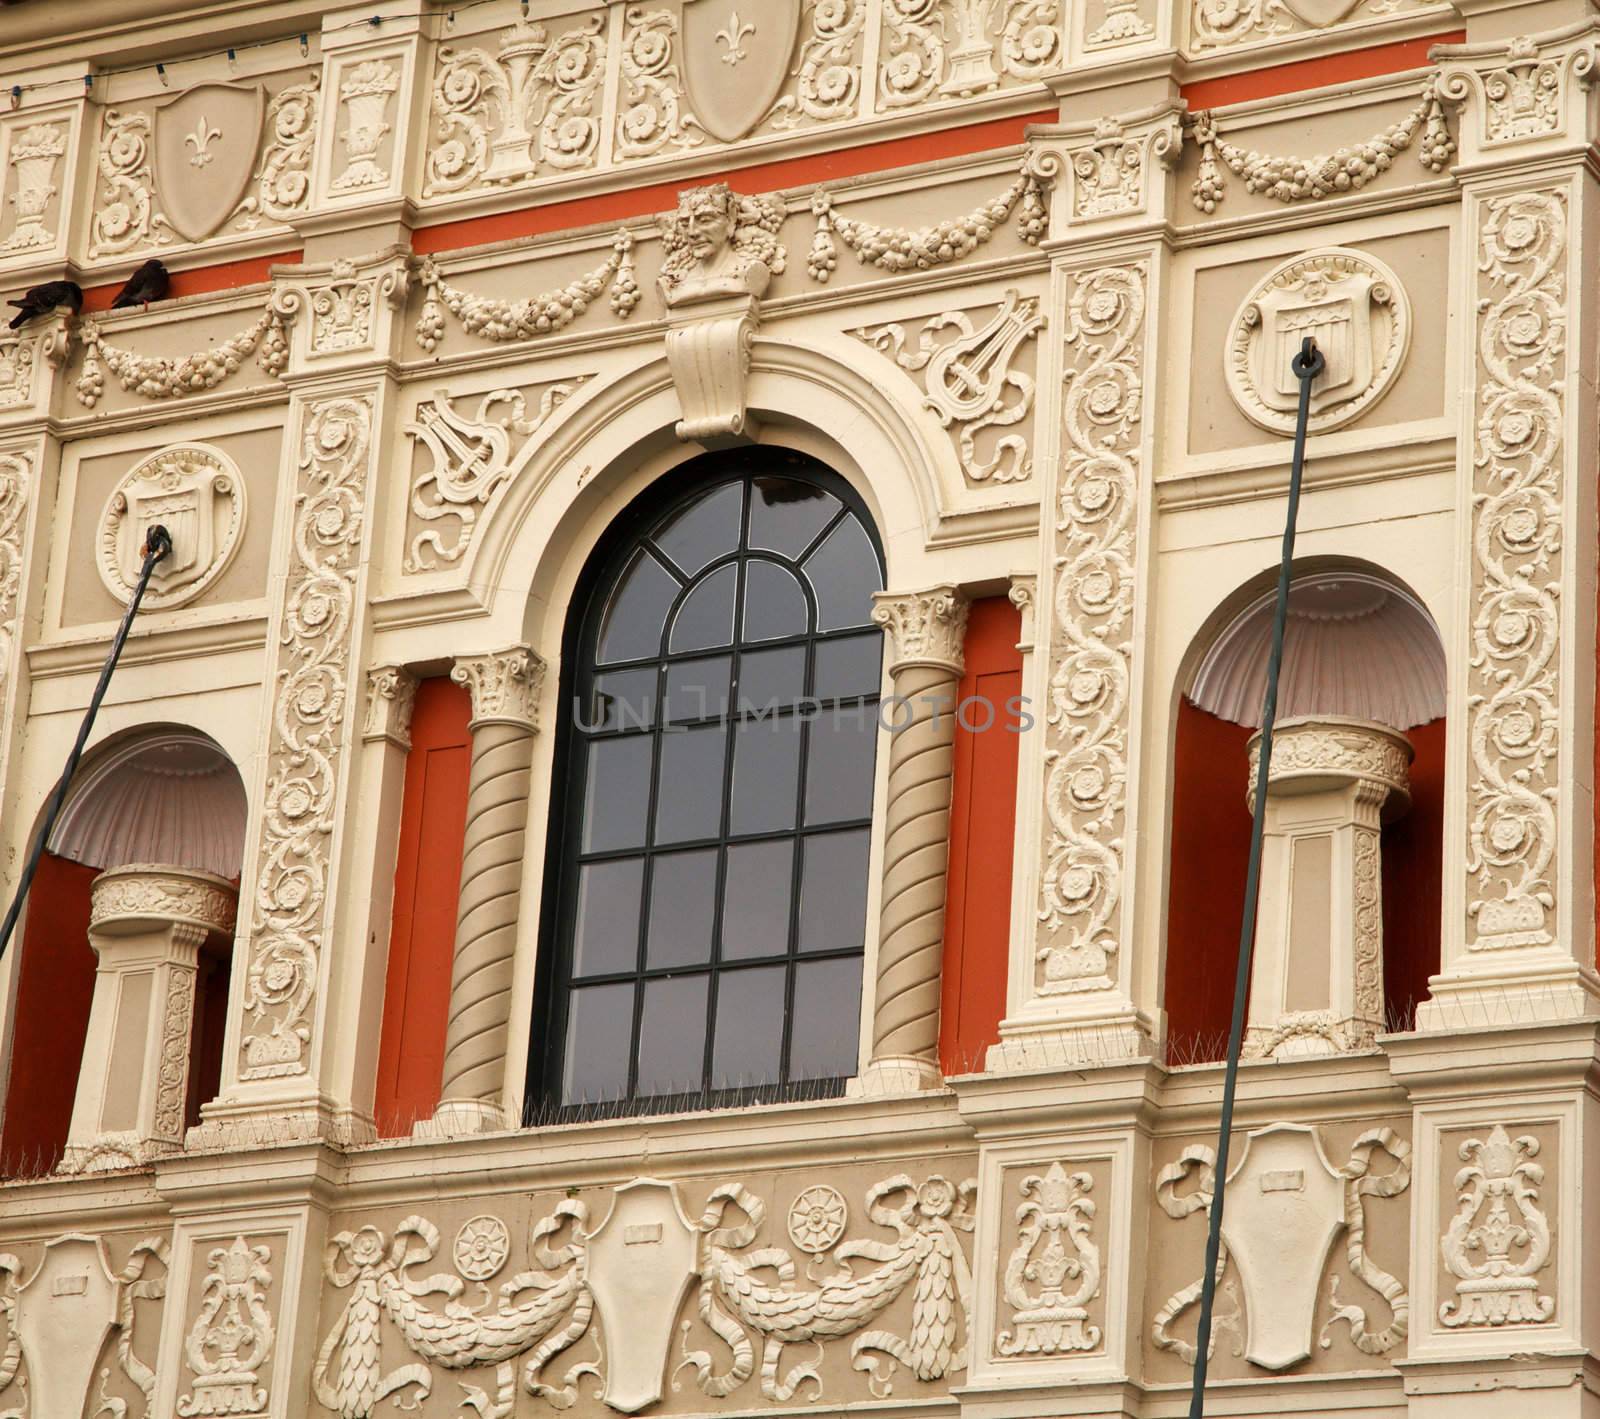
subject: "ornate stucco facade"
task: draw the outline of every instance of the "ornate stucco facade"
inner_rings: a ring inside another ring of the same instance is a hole
[[[88,301],[0,333],[0,882],[8,896],[93,689],[153,519],[181,526],[100,712],[96,749],[179,728],[207,737],[243,780],[243,837],[225,863],[125,856],[87,798],[64,829],[113,866],[83,900],[99,973],[64,1153],[0,1185],[0,1407],[32,1419],[512,1414],[1167,1416],[1186,1412],[1222,1065],[1173,1048],[1174,982],[1197,974],[1176,856],[1208,852],[1174,808],[1188,699],[1256,664],[1215,658],[1276,570],[1297,390],[1286,361],[1308,333],[1330,358],[1314,396],[1297,555],[1308,571],[1398,593],[1439,652],[1443,756],[1424,775],[1402,735],[1328,691],[1277,743],[1261,953],[1239,1094],[1208,1413],[1511,1418],[1600,1414],[1600,1232],[1593,806],[1600,209],[1594,162],[1600,22],[1580,0],[658,0],[382,0],[344,9],[306,0],[22,0],[1,7],[0,295],[70,277]],[[597,544],[635,499],[707,450],[797,450],[845,480],[882,543],[883,691],[907,710],[876,752],[857,1069],[835,1096],[635,1117],[539,1118],[526,1085],[545,998],[569,620]],[[376,1122],[414,709],[436,681],[468,696],[458,896],[430,1109],[398,1131]],[[965,682],[976,605],[1005,600],[1027,705],[1002,832],[971,843],[956,722],[935,707]],[[956,855],[1009,859],[1009,900],[991,903],[1005,1002],[982,1049],[952,1062],[939,1033]],[[1414,885],[1440,944],[1414,1011],[1384,1014],[1378,857],[1392,825],[1433,791],[1438,882]],[[217,1078],[184,1128],[198,974],[222,956]],[[15,1082],[28,1040],[30,918],[0,966],[0,1058]],[[151,256],[173,272],[174,299],[109,311],[109,295]],[[201,795],[195,835],[214,841],[225,811]],[[1309,940],[1333,968],[1303,989]]]

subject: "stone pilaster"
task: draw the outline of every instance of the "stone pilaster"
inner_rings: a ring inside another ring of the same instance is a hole
[[[1150,1053],[1154,992],[1148,977],[1136,997],[1132,956],[1134,839],[1127,829],[1128,805],[1137,800],[1145,579],[1149,576],[1150,472],[1155,436],[1150,385],[1157,362],[1157,333],[1147,318],[1167,269],[1162,230],[1173,200],[1172,166],[1182,139],[1171,102],[1121,117],[1035,130],[1027,169],[1052,184],[1050,237],[1042,244],[1053,262],[1051,308],[1062,313],[1062,338],[1042,354],[1040,370],[1043,486],[1036,653],[1027,689],[1037,723],[1021,748],[1021,788],[1039,808],[1018,821],[1035,825],[1038,837],[1017,844],[1027,909],[1014,912],[1007,1015],[987,1066],[997,1070],[1109,1062]]]
[[[546,664],[532,650],[519,646],[488,654],[458,658],[451,678],[468,688],[472,698],[470,779],[441,1098],[435,1117],[416,1126],[418,1135],[434,1136],[485,1131],[514,1125],[505,1110],[508,1039],[531,765]]]
[[[367,594],[377,466],[374,444],[387,387],[370,382],[335,390],[320,385],[294,392],[289,408],[285,487],[280,501],[275,564],[283,569],[268,642],[270,655],[259,775],[242,871],[242,903],[220,1097],[207,1106],[190,1146],[238,1146],[254,1139],[366,1135],[371,1122],[354,1115],[351,1079],[328,1070],[328,1040],[345,1026],[339,1019],[359,975],[360,953],[329,950],[350,916],[364,939],[368,926],[350,882],[352,846],[371,830],[356,820],[362,808],[352,790],[364,704],[362,658],[368,631]]]
[[[955,585],[940,585],[917,593],[878,593],[872,618],[889,632],[892,692],[884,858],[870,1060],[861,1082],[867,1092],[904,1092],[942,1084],[938,1055],[941,973],[957,698],[969,601]]]
[[[1592,133],[1588,87],[1597,45],[1588,25],[1515,42],[1441,47],[1440,94],[1460,106],[1464,234],[1469,247],[1458,304],[1475,328],[1457,347],[1464,361],[1458,454],[1459,600],[1451,655],[1452,759],[1449,767],[1443,966],[1417,1016],[1422,1030],[1445,1031],[1595,1014],[1600,988],[1594,969],[1594,895],[1580,885],[1593,868],[1594,452],[1593,410],[1580,398],[1595,387],[1597,324],[1588,240],[1600,199],[1585,160]]]
[[[323,16],[321,43],[323,62],[313,175],[312,208],[298,219],[295,228],[307,237],[308,258],[337,260],[403,241],[413,213],[408,194],[410,178],[420,165],[429,94],[426,63],[428,0],[395,0],[382,11],[382,24],[370,24],[366,9],[333,10]]]

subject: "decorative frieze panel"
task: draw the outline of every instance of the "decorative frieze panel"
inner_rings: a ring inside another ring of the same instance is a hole
[[[204,83],[160,103],[150,99],[106,108],[100,116],[96,159],[97,179],[89,223],[88,257],[98,260],[221,237],[246,238],[264,228],[288,225],[308,210],[311,193],[310,170],[316,131],[320,77],[314,69],[272,75],[255,84]]]
[[[879,70],[879,104],[886,109],[902,108],[950,97],[966,98],[999,89],[1009,80],[1033,80],[1061,66],[1063,60],[1062,7],[1058,0],[906,0],[883,0],[881,54]]]
[[[1090,1171],[1070,1171],[1059,1161],[1053,1161],[1044,1173],[1025,1175],[1017,1186],[1024,1201],[1015,1209],[1017,1236],[1003,1275],[1004,1297],[1012,1312],[1011,1324],[998,1333],[994,1347],[1000,1356],[1053,1356],[1096,1349],[1102,1341],[1102,1327],[1091,1322],[1089,1305],[1101,1296],[1102,1250],[1095,1237],[1096,1202],[1090,1197],[1095,1181]]]
[[[665,158],[718,145],[885,117],[928,104],[979,100],[1008,89],[1035,85],[1065,67],[1067,7],[1059,0],[764,0],[736,3],[701,0],[659,0],[622,7],[609,27],[601,9],[533,20],[515,11],[474,22],[465,10],[452,21],[434,57],[429,86],[429,122],[422,197],[441,199]],[[1113,0],[1101,43],[1125,42],[1150,31],[1125,0]],[[875,73],[864,71],[870,48],[879,55]]]
[[[153,1347],[144,1340],[152,1322],[159,1330],[162,1309],[137,1303],[165,1300],[170,1249],[166,1238],[151,1236],[134,1243],[120,1272],[113,1270],[110,1250],[104,1237],[70,1232],[48,1241],[24,1280],[25,1264],[9,1251],[0,1255],[0,1312],[6,1328],[4,1351],[0,1353],[0,1402],[15,1401],[6,1413],[15,1416],[110,1414],[116,1419],[154,1419],[155,1371],[146,1358]]]
[[[1471,641],[1465,702],[1470,753],[1466,928],[1470,950],[1485,951],[1545,945],[1553,941],[1558,811],[1565,790],[1557,748],[1565,694],[1557,651],[1565,541],[1564,438],[1569,361],[1567,345],[1567,192],[1552,190],[1490,196],[1480,205],[1475,455],[1472,472]]]
[[[1439,1308],[1439,1321],[1447,1328],[1509,1327],[1547,1322],[1555,1312],[1556,1300],[1541,1289],[1552,1281],[1552,1227],[1544,1199],[1545,1169],[1538,1161],[1541,1141],[1529,1132],[1513,1137],[1498,1121],[1487,1134],[1462,1140],[1457,1151],[1464,1166],[1453,1176],[1457,1208],[1439,1242],[1443,1263],[1453,1282],[1453,1297],[1447,1289]]]
[[[1048,647],[1049,698],[1045,726],[1045,839],[1038,908],[1037,993],[1048,996],[1110,989],[1119,942],[1125,873],[1124,828],[1127,803],[1129,704],[1132,668],[1136,515],[1144,409],[1147,266],[1140,263],[1073,272],[1069,279],[1059,484],[1052,492],[1053,629]]]
[[[373,410],[370,396],[354,395],[311,400],[302,407],[296,502],[279,637],[281,657],[273,689],[275,707],[266,753],[268,767],[258,847],[247,972],[242,998],[247,1017],[241,1032],[241,1077],[247,1080],[302,1074],[329,906],[332,838],[350,714],[346,704],[353,627],[359,612],[354,596],[365,524]]]
[[[273,1354],[276,1335],[267,1293],[272,1281],[272,1248],[265,1244],[252,1245],[239,1235],[230,1245],[211,1248],[206,1259],[200,1307],[185,1337],[184,1355],[189,1391],[179,1397],[175,1411],[183,1419],[218,1419],[222,1416],[251,1416],[265,1413],[268,1397],[262,1374]]]
[[[1029,347],[1045,324],[1037,299],[1010,289],[999,307],[974,314],[959,310],[940,313],[922,322],[915,347],[909,346],[907,330],[900,322],[857,328],[850,333],[893,360],[901,369],[921,375],[926,405],[956,440],[964,475],[973,483],[1022,481],[1032,477],[1033,465],[1026,431],[1012,432],[978,443],[983,431],[1031,424],[1035,395],[1035,378],[1023,368],[1025,347]]]
[[[1367,26],[1419,10],[1443,8],[1426,0],[1192,0],[1189,23],[1189,50],[1202,54],[1347,26]]]
[[[524,447],[567,398],[584,382],[582,378],[533,386],[525,390],[495,389],[480,397],[474,411],[459,410],[446,389],[419,404],[414,421],[404,426],[420,454],[426,454],[430,465],[417,470],[412,482],[404,570],[408,573],[438,570],[460,561],[471,546],[479,517],[513,474],[513,466]]]
[[[589,1199],[570,1195],[532,1224],[526,1245],[529,1266],[488,1287],[523,1249],[511,1227],[492,1213],[463,1220],[449,1250],[457,1271],[418,1274],[441,1250],[442,1229],[420,1216],[404,1217],[389,1236],[374,1224],[339,1232],[328,1249],[325,1272],[332,1289],[349,1293],[316,1354],[312,1387],[321,1406],[348,1419],[371,1419],[385,1397],[441,1415],[454,1411],[455,1399],[429,1407],[437,1368],[464,1372],[464,1403],[484,1414],[509,1415],[519,1389],[539,1400],[539,1410],[601,1405],[628,1414],[660,1404],[669,1385],[743,1405],[916,1396],[966,1369],[972,1281],[964,1233],[972,1230],[975,1184],[901,1173],[865,1189],[865,1235],[850,1236],[850,1208],[841,1192],[827,1183],[804,1183],[786,1206],[733,1179],[712,1187],[697,1220],[690,1216],[679,1184],[641,1177],[595,1199],[602,1220],[592,1224]],[[804,1265],[775,1239],[753,1246],[780,1218]],[[581,1343],[576,1362],[559,1373],[550,1366]],[[469,1283],[482,1289],[483,1305],[459,1302]],[[402,1363],[385,1370],[385,1358],[399,1352]]]
[[[33,493],[34,459],[30,452],[23,450],[0,451],[0,707],[10,689],[22,569],[22,539],[28,502]]]
[[[1298,1124],[1279,1124],[1249,1132],[1229,1178],[1217,1270],[1218,1304],[1211,1344],[1231,1330],[1252,1373],[1293,1370],[1332,1345],[1336,1326],[1348,1325],[1347,1340],[1363,1357],[1392,1354],[1408,1335],[1410,1313],[1403,1256],[1381,1265],[1368,1247],[1368,1199],[1392,1199],[1406,1191],[1411,1181],[1410,1145],[1387,1127],[1367,1128],[1355,1138],[1347,1161],[1337,1169],[1330,1163],[1319,1131]],[[1155,1191],[1158,1207],[1174,1220],[1208,1212],[1213,1198],[1215,1154],[1208,1145],[1191,1145],[1157,1175]],[[1170,1295],[1151,1318],[1150,1334],[1155,1350],[1173,1353],[1187,1366],[1196,1358],[1196,1345],[1177,1333],[1179,1320],[1199,1303],[1202,1285],[1199,1278]],[[1365,1290],[1357,1296],[1342,1295],[1337,1269],[1330,1275],[1330,1257],[1341,1232],[1348,1275]],[[1189,1228],[1188,1247],[1203,1256],[1204,1228]],[[1384,1171],[1373,1170],[1381,1154],[1391,1161]]]
[[[477,186],[507,186],[550,171],[569,172],[592,167],[599,151],[601,127],[601,88],[605,75],[604,15],[593,14],[570,26],[554,30],[522,18],[500,34],[493,48],[442,46],[436,59],[431,106],[433,125],[426,162],[423,196],[453,193]]]
[[[402,76],[401,69],[385,57],[363,59],[343,70],[338,87],[338,101],[343,116],[335,134],[343,152],[343,162],[335,161],[336,173],[329,187],[334,194],[347,194],[389,186],[393,144],[386,141],[394,130],[393,111]]]

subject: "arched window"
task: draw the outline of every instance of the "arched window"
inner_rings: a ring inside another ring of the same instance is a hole
[[[540,1010],[530,1074],[530,1106],[558,1119],[589,1106],[619,1110],[702,1105],[833,1092],[856,1070],[882,639],[869,614],[883,582],[882,556],[860,501],[838,476],[798,453],[754,449],[707,455],[679,468],[628,509],[591,561],[568,620],[549,865]]]

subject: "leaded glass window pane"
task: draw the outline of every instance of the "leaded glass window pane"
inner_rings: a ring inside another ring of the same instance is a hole
[[[870,619],[872,593],[882,587],[882,560],[860,504],[841,479],[798,455],[755,451],[710,456],[672,474],[667,497],[631,510],[585,582],[564,658],[571,715],[562,727],[550,868],[555,909],[547,911],[541,1041],[531,1068],[535,1095],[554,1118],[599,1105],[620,1111],[782,1097],[796,1086],[823,1093],[856,1071],[871,818],[883,641]]]

